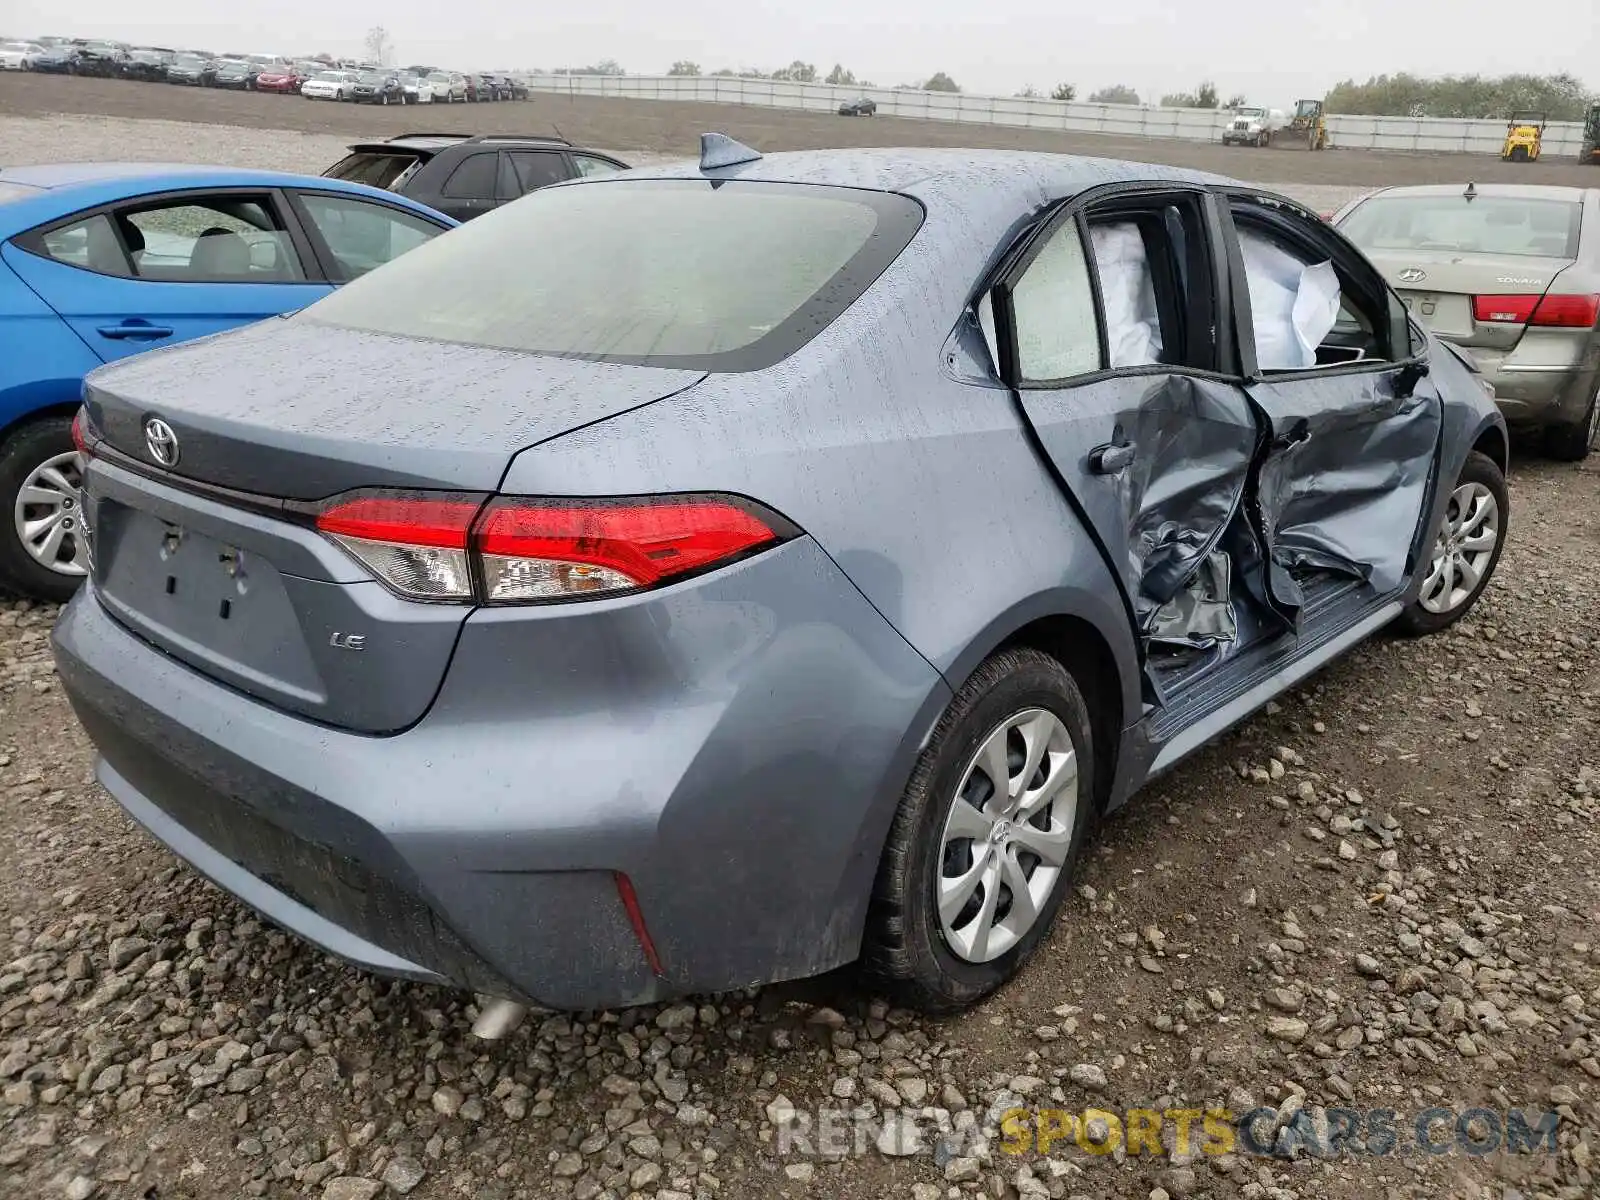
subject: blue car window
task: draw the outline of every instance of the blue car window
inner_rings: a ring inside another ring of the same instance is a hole
[[[210,201],[189,199],[121,214],[119,218],[138,278],[168,282],[231,282],[252,283],[303,282],[306,276],[289,236],[265,204],[254,200],[228,197]]]
[[[105,215],[99,214],[73,224],[60,226],[44,234],[36,245],[47,257],[64,264],[108,275],[123,276],[130,274],[128,261],[115,230]]]
[[[369,202],[331,194],[301,193],[300,198],[306,215],[336,261],[341,282],[358,277],[423,244],[444,231],[440,227],[419,217]]]

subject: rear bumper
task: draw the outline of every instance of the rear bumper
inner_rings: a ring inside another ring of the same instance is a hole
[[[98,778],[126,810],[201,872],[279,924],[341,957],[383,974],[442,982],[562,1009],[609,1007],[818,973],[854,958],[882,840],[922,737],[948,699],[948,688],[808,539],[660,593],[560,610],[483,610],[470,617],[433,710],[411,730],[388,738],[345,733],[269,708],[168,658],[114,621],[88,584],[60,618],[53,638],[63,685],[99,752]],[[617,891],[617,873],[631,880],[661,967],[653,972]]]
[[[1496,402],[1509,425],[1523,427],[1576,424],[1584,420],[1590,403],[1600,388],[1600,367],[1592,364],[1586,367],[1533,370],[1486,368],[1483,376],[1494,386]]]

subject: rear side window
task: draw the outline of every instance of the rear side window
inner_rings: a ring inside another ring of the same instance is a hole
[[[520,193],[524,194],[563,180],[567,177],[564,161],[560,154],[545,152],[509,151],[508,156],[515,172]]]
[[[1079,227],[1075,221],[1068,221],[1055,232],[1014,287],[1013,298],[1018,371],[1022,380],[1038,382],[1066,379],[1101,369],[1100,337],[1093,287]]]
[[[325,177],[363,184],[389,190],[400,177],[418,162],[417,155],[359,152],[349,155],[324,173]]]
[[[439,227],[416,216],[362,200],[302,191],[298,197],[307,219],[321,238],[335,261],[333,272],[337,282],[354,279],[420,246],[444,231]]]
[[[625,169],[612,162],[589,155],[579,154],[573,154],[573,160],[579,175],[586,177],[609,174]]]
[[[57,227],[29,240],[28,248],[60,263],[108,275],[126,276],[130,273],[128,260],[116,232],[107,216],[99,214],[81,221]]]
[[[441,195],[451,198],[486,198],[494,196],[497,165],[497,155],[493,152],[479,152],[468,156],[458,163],[441,189]]]
[[[1448,195],[1379,195],[1360,204],[1340,223],[1340,231],[1364,251],[1436,251],[1538,257],[1576,258],[1581,220],[1581,205],[1573,201],[1505,196],[1452,194]]]
[[[690,179],[602,182],[549,188],[484,216],[308,308],[297,319],[390,334],[589,359],[722,371],[758,370],[779,361],[814,337],[870,286],[912,238],[923,219],[921,206],[906,196],[833,187]]]

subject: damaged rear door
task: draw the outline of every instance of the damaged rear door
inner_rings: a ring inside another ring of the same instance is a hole
[[[1202,186],[1116,185],[1087,192],[1059,210],[1003,264],[995,289],[980,305],[980,318],[1039,443],[1118,576],[1126,604],[1144,642],[1204,651],[1236,641],[1230,558],[1218,550],[1241,509],[1258,440],[1258,424],[1233,368],[1229,343],[1216,335],[1228,320],[1228,276],[1217,248],[1220,230],[1214,200]]]
[[[1442,404],[1414,344],[1405,308],[1372,266],[1332,228],[1297,205],[1245,189],[1222,188],[1235,237],[1228,238],[1239,356],[1250,382],[1245,387],[1265,426],[1266,442],[1252,489],[1253,514],[1266,547],[1266,588],[1271,606],[1303,633],[1306,617],[1326,605],[1330,614],[1346,607],[1338,600],[1373,601],[1400,591],[1411,575],[1438,455]]]

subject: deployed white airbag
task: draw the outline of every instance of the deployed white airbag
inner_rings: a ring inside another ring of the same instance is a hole
[[[1239,240],[1245,266],[1255,332],[1257,363],[1262,370],[1296,370],[1316,367],[1316,349],[1334,326],[1340,310],[1340,286],[1331,262],[1309,264],[1262,236],[1240,228]]]
[[[1111,368],[1118,368],[1159,363],[1162,347],[1159,320],[1149,262],[1138,226],[1131,222],[1091,225],[1090,230],[1103,301]]]

